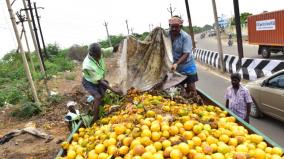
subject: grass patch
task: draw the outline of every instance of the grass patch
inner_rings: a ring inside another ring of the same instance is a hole
[[[75,80],[76,76],[76,74],[71,72],[69,73],[68,73],[65,75],[65,79],[68,80]]]
[[[27,102],[25,103],[19,107],[19,108],[12,112],[12,116],[20,118],[22,118],[26,119],[31,117],[35,115],[38,115],[41,111],[42,113],[42,107],[39,105],[35,103],[31,102]]]

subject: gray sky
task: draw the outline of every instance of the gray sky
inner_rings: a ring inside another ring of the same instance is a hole
[[[63,48],[68,47],[74,44],[87,44],[98,41],[97,40],[106,38],[106,33],[103,24],[104,20],[108,22],[109,26],[109,32],[113,35],[122,34],[126,35],[127,31],[125,21],[127,18],[130,28],[134,28],[134,32],[141,33],[145,31],[149,31],[149,23],[159,27],[160,23],[162,27],[167,28],[170,15],[167,9],[170,3],[175,10],[174,14],[180,15],[185,19],[187,19],[185,5],[183,0],[99,0],[34,0],[37,4],[37,6],[41,6],[45,8],[44,10],[39,10],[43,32],[46,43],[57,43]],[[5,0],[0,0],[0,58],[9,51],[16,48],[17,46],[14,34],[6,5]],[[214,21],[211,0],[189,0],[190,7],[193,25],[202,26],[206,24],[213,24]],[[260,13],[265,10],[271,11],[284,9],[284,0],[239,0],[240,12],[249,12],[255,14]],[[216,0],[217,5],[218,15],[224,14],[229,17],[234,15],[233,4],[233,0]],[[15,13],[20,8],[22,8],[22,0],[16,0],[13,9]],[[187,20],[185,20],[185,25],[188,25]],[[28,33],[28,38],[31,39],[31,38]]]

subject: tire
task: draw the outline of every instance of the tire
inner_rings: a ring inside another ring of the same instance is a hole
[[[263,115],[261,111],[259,109],[254,99],[253,100],[253,104],[252,102],[251,107],[250,116],[251,116],[255,118],[259,118],[264,116]]]
[[[263,58],[269,58],[271,56],[271,52],[265,47],[262,47],[260,51]]]

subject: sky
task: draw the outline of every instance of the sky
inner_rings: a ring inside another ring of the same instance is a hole
[[[68,48],[74,44],[85,45],[105,39],[107,37],[105,28],[103,24],[105,20],[108,24],[109,34],[116,35],[120,34],[127,35],[127,32],[125,20],[128,19],[129,28],[133,28],[134,32],[141,33],[148,31],[153,27],[160,26],[164,28],[168,28],[168,21],[170,14],[167,9],[171,3],[175,15],[181,15],[184,20],[184,25],[188,24],[185,5],[185,1],[181,0],[96,0],[32,0],[32,2],[36,2],[38,7],[45,7],[42,9],[38,10],[44,38],[46,43],[57,43],[62,48]],[[17,48],[17,44],[5,0],[0,0],[0,58],[13,49]],[[200,26],[207,24],[213,25],[214,19],[211,0],[188,0],[191,13],[192,21],[193,25]],[[284,10],[284,0],[239,0],[240,12],[249,12],[255,14],[265,11]],[[229,17],[234,16],[233,0],[216,0],[218,16],[225,15]],[[22,0],[16,0],[13,6],[12,6],[14,13],[23,7]],[[30,46],[33,51],[34,49],[27,23],[25,24]],[[19,24],[18,31],[22,30]],[[23,49],[27,50],[25,45]],[[151,28],[148,27],[151,23]],[[24,45],[25,41],[22,41]]]

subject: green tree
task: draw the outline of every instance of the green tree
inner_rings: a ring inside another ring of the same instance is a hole
[[[120,43],[120,41],[124,39],[126,37],[121,34],[119,35],[110,35],[111,42],[113,46],[114,46]],[[104,39],[106,40],[100,40],[99,44],[100,44],[102,48],[105,48],[110,47],[109,44],[108,39]]]
[[[241,24],[245,24],[247,21],[247,17],[251,15],[252,15],[252,13],[246,12],[242,13],[241,12],[240,18],[240,22]],[[233,18],[230,18],[231,22],[231,25],[235,25],[235,17],[231,17]]]

